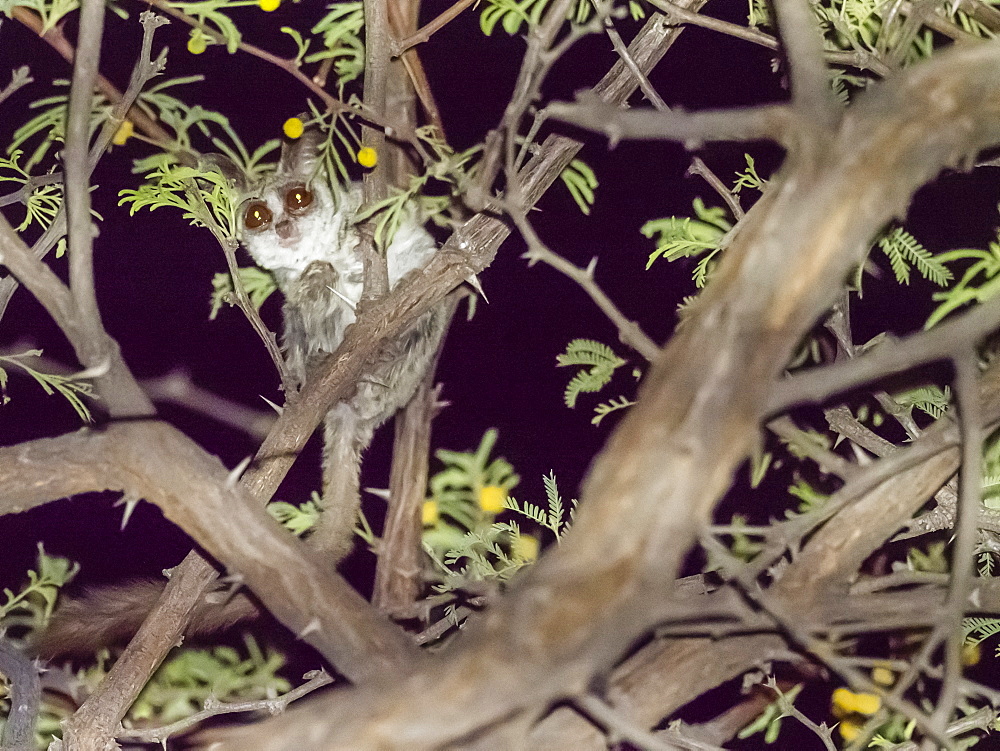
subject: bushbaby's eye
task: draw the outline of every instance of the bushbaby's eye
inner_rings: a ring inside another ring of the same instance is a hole
[[[246,228],[250,230],[258,230],[270,224],[273,219],[273,215],[271,211],[263,201],[256,200],[249,203],[245,209],[243,221]]]
[[[298,214],[303,212],[312,204],[314,197],[311,191],[304,186],[292,186],[286,190],[284,198],[284,205],[287,212],[291,214]]]

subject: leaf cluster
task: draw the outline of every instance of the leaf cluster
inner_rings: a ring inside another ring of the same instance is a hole
[[[91,382],[82,379],[79,375],[62,375],[42,372],[27,364],[26,359],[43,355],[41,350],[28,350],[19,354],[0,356],[0,362],[17,368],[32,377],[42,388],[47,395],[58,393],[66,399],[83,422],[92,422],[92,416],[83,398],[96,398]],[[7,391],[8,372],[0,365],[0,407],[10,401]]]
[[[509,462],[502,457],[490,458],[499,434],[494,428],[485,432],[476,450],[471,452],[460,452],[441,449],[435,452],[435,456],[445,467],[432,476],[429,482],[430,498],[436,505],[439,516],[448,518],[466,530],[476,529],[493,516],[483,510],[481,500],[485,488],[500,488],[505,495],[519,483],[520,479]],[[438,535],[428,529],[424,536],[425,543],[438,548]]]
[[[26,575],[28,580],[17,593],[5,587],[3,593],[5,601],[0,604],[0,630],[6,631],[5,638],[23,638],[40,631],[46,626],[52,614],[62,587],[71,581],[79,570],[79,566],[65,558],[46,554],[43,545],[39,542],[36,568],[28,571]]]
[[[569,383],[564,392],[564,400],[567,407],[574,407],[579,394],[597,392],[609,384],[616,370],[627,362],[619,356],[608,346],[598,341],[587,339],[573,339],[567,345],[565,351],[557,356],[557,367],[567,367],[582,366]]]
[[[43,230],[50,226],[62,205],[63,193],[61,182],[39,184],[18,162],[23,152],[19,150],[13,150],[8,157],[0,157],[0,183],[12,183],[19,186],[12,194],[19,194],[19,200],[26,208],[25,218],[15,227],[15,231],[22,232],[36,222]],[[5,175],[3,171],[13,173]],[[54,167],[48,171],[50,175]]]
[[[558,491],[557,481],[554,472],[550,472],[542,477],[547,501],[547,510],[529,502],[518,503],[514,497],[508,495],[505,501],[506,508],[531,520],[539,526],[552,532],[557,543],[561,542],[563,536],[571,526],[578,502],[576,499],[571,500],[568,512]]]

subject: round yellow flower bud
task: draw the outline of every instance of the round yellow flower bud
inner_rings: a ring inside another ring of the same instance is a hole
[[[838,716],[850,713],[856,713],[864,715],[874,714],[881,706],[881,700],[878,695],[863,693],[856,694],[846,688],[838,688],[833,693],[832,697],[833,713]],[[838,710],[843,713],[838,715]]]
[[[375,167],[378,159],[377,152],[372,147],[362,147],[357,153],[357,161],[362,166],[370,169]]]
[[[961,650],[961,662],[965,667],[976,665],[980,662],[981,656],[981,648],[979,644],[964,644]]]
[[[119,146],[124,145],[133,134],[134,128],[133,122],[127,119],[124,120],[116,131],[112,139],[112,143]]]
[[[258,0],[258,4],[261,9],[266,12],[271,12],[277,10],[280,6],[282,0]]]
[[[844,740],[848,742],[852,741],[860,734],[861,726],[855,722],[844,720],[838,726],[839,733]]]
[[[540,546],[539,540],[535,536],[529,535],[521,534],[512,541],[512,552],[515,558],[524,561],[533,561],[537,559]]]
[[[892,670],[884,666],[878,666],[873,668],[872,673],[872,681],[882,686],[891,686],[895,680],[895,675]]]
[[[204,34],[203,35],[199,29],[193,29],[189,37],[187,44],[187,49],[191,54],[196,55],[202,54],[207,48],[207,40]]]
[[[293,140],[297,139],[303,135],[305,127],[303,121],[297,117],[287,118],[283,125],[283,131],[286,137]]]
[[[500,514],[505,508],[504,503],[507,493],[502,487],[494,485],[482,487],[479,494],[479,504],[481,509],[488,514]]]
[[[433,500],[424,501],[422,508],[422,523],[424,527],[434,526],[437,522],[439,518],[439,512],[437,502]]]

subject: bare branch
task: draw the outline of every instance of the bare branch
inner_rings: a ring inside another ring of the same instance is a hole
[[[809,0],[775,0],[773,5],[788,64],[793,106],[802,114],[803,118],[812,122],[820,129],[830,130],[835,127],[841,114],[840,107],[834,99],[828,72],[823,61],[823,42],[817,22],[812,12]]]
[[[475,0],[458,0],[454,4],[405,39],[394,42],[392,48],[392,56],[397,57],[412,47],[428,41],[431,36],[457,17],[463,11],[475,2]]]
[[[38,665],[21,653],[6,639],[0,638],[0,672],[6,679],[9,685],[9,710],[0,740],[0,744],[5,751],[32,751],[36,748],[34,734],[34,730],[39,711],[41,696],[41,688]]]
[[[779,49],[779,43],[777,39],[761,31],[724,21],[692,11],[668,0],[650,0],[650,3],[661,11],[670,23],[685,23],[701,27],[747,41],[774,50]],[[864,50],[851,51],[825,51],[823,58],[830,63],[850,66],[865,70],[870,70],[880,76],[887,76],[893,70],[886,65],[875,55]]]
[[[92,95],[99,65],[105,7],[101,0],[81,0],[80,28],[69,99],[64,153],[65,191],[68,230],[70,287],[77,315],[81,317],[86,327],[97,331],[101,326],[100,312],[97,305],[93,276],[93,245],[88,160]],[[92,365],[94,357],[89,357],[84,362]]]
[[[241,431],[255,438],[262,439],[267,436],[277,417],[275,410],[269,407],[262,410],[250,408],[243,404],[222,397],[197,385],[192,379],[190,372],[182,369],[176,369],[162,376],[141,380],[141,386],[153,401],[173,404],[210,418],[220,423]]]
[[[408,405],[396,416],[396,437],[394,445],[387,514],[378,554],[372,603],[380,611],[395,617],[413,617],[413,611],[421,586],[421,557],[422,508],[426,497],[432,422],[442,405],[440,401],[440,387],[433,386],[438,362],[444,343],[442,339],[434,361],[428,368],[423,382]],[[447,329],[461,296],[454,293],[447,303]]]
[[[627,111],[603,102],[589,93],[578,95],[576,104],[556,103],[548,105],[546,112],[552,118],[605,134],[613,145],[621,140],[673,140],[682,142],[689,148],[697,148],[710,141],[738,141],[771,140],[788,145],[794,131],[795,118],[786,106],[774,105],[738,110],[709,111],[697,113],[685,113],[677,111],[661,112],[646,110]]]
[[[0,472],[5,488],[5,511],[22,510],[51,499],[94,490],[123,490],[152,502],[230,570],[240,575],[275,615],[304,640],[312,644],[350,678],[361,679],[391,667],[396,671],[420,655],[403,633],[377,616],[373,610],[349,585],[330,571],[327,560],[284,531],[248,493],[239,487],[219,461],[172,428],[158,422],[133,421],[111,424],[99,432],[81,432],[0,449]]]
[[[303,684],[275,698],[237,702],[219,702],[213,699],[206,701],[203,710],[165,726],[140,730],[120,728],[115,735],[117,739],[141,743],[162,743],[172,736],[180,734],[213,717],[234,713],[265,712],[273,714],[283,711],[293,702],[324,686],[331,684],[334,679],[323,670],[318,670]]]
[[[973,564],[977,533],[978,510],[982,507],[982,454],[985,435],[982,422],[977,357],[971,346],[965,354],[954,358],[956,392],[961,422],[962,444],[962,458],[959,483],[959,509],[955,543],[952,554],[952,581],[946,606],[943,611],[939,626],[944,647],[945,676],[931,721],[940,732],[944,733],[953,717],[959,695],[959,683],[962,671],[961,651],[964,638],[961,623],[969,603],[969,597],[973,584]]]
[[[780,382],[773,391],[767,409],[772,414],[782,412],[795,405],[827,398],[880,378],[927,363],[950,358],[979,343],[990,333],[1000,328],[1000,300],[987,300],[965,313],[930,330],[917,333],[898,341],[887,341],[862,356],[844,362],[832,364],[793,375]]]
[[[577,267],[547,247],[539,238],[523,213],[515,209],[511,213],[512,218],[530,247],[523,257],[527,259],[530,265],[541,261],[564,274],[579,285],[617,328],[620,341],[632,348],[650,362],[661,352],[659,346],[645,334],[636,322],[627,318],[594,280],[594,272],[596,265],[596,256],[586,268]]]

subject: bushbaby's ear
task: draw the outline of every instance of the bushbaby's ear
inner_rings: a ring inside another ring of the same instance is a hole
[[[278,168],[278,175],[296,177],[306,183],[315,176],[321,148],[324,138],[322,131],[317,127],[313,126],[307,128],[297,140],[285,139],[282,145],[281,155]],[[301,115],[302,119],[306,119],[307,115]]]
[[[213,154],[202,155],[199,159],[199,166],[217,171],[234,184],[237,190],[241,193],[246,193],[249,189],[249,183],[246,175],[242,170],[231,158],[224,154],[212,153]]]
[[[249,184],[246,175],[238,165],[228,156],[220,153],[198,154],[185,149],[174,151],[174,155],[180,164],[194,169],[212,171],[216,172],[232,182],[240,193],[246,193],[249,189]]]

